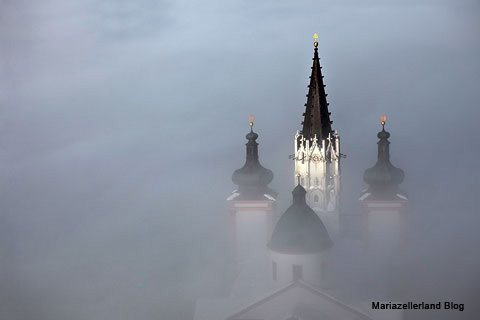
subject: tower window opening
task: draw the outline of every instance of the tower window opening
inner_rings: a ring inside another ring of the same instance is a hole
[[[315,195],[314,198],[314,202],[319,202],[319,198],[318,195]]]
[[[303,278],[303,266],[301,265],[293,265],[293,280],[298,280]]]

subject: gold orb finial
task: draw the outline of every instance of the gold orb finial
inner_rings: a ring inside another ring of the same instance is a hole
[[[250,116],[249,114],[249,126],[252,127],[253,126],[254,116],[252,113]]]
[[[313,37],[314,39],[314,46],[317,47],[318,45],[317,38],[318,40],[318,35],[316,32]]]
[[[384,126],[386,122],[386,116],[385,114],[381,114],[380,117],[381,122],[382,126]]]

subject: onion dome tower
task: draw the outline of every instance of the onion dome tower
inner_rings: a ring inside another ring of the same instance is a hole
[[[404,180],[404,171],[392,165],[390,161],[389,147],[390,143],[388,139],[391,134],[385,130],[386,115],[382,114],[381,117],[382,130],[376,135],[379,139],[378,143],[378,152],[377,161],[375,165],[365,171],[363,179],[370,186],[363,191],[359,199],[364,209],[366,226],[365,237],[368,241],[369,246],[379,252],[398,252],[394,249],[399,247],[405,239],[404,234],[404,230],[406,222],[406,209],[408,202],[407,194],[397,186]]]
[[[295,185],[297,181],[297,175],[300,175],[300,183],[307,192],[306,199],[308,204],[319,216],[326,226],[329,233],[335,238],[339,231],[340,180],[340,138],[337,132],[332,129],[332,122],[330,118],[329,105],[322,75],[318,50],[317,34],[315,34],[313,62],[310,81],[302,124],[302,131],[297,131],[294,138],[294,152],[293,157],[295,164]]]
[[[332,244],[332,242],[324,225],[319,217],[308,205],[306,201],[306,191],[299,183],[292,192],[293,198],[293,203],[279,219],[273,231],[271,239],[267,246],[269,249],[272,262],[272,271],[274,280],[282,282],[288,282],[301,279],[306,282],[317,285],[322,284],[323,272],[323,255]]]
[[[273,175],[272,171],[263,167],[259,162],[258,149],[258,144],[256,141],[258,134],[253,131],[253,114],[250,117],[250,131],[246,136],[247,141],[246,146],[246,161],[243,167],[234,171],[232,177],[232,181],[238,186],[238,190],[235,193],[239,195],[235,197],[236,200],[257,201],[266,199],[271,200],[276,195],[269,189],[268,185],[273,179]]]
[[[390,133],[385,130],[386,116],[382,113],[381,118],[382,130],[376,135],[379,139],[378,143],[378,155],[376,164],[373,167],[366,170],[363,177],[364,181],[370,186],[363,194],[362,197],[365,197],[361,200],[376,200],[380,201],[399,200],[407,200],[406,194],[397,186],[404,180],[404,171],[391,164],[390,159],[389,147],[390,143],[388,139],[390,137]]]
[[[236,260],[238,265],[243,265],[256,257],[263,256],[268,260],[267,249],[265,245],[269,238],[273,227],[273,207],[277,193],[269,188],[268,184],[273,180],[273,175],[272,171],[263,167],[259,161],[257,137],[258,139],[258,134],[253,131],[253,114],[249,118],[250,131],[246,136],[246,160],[243,167],[234,171],[232,177],[232,181],[239,187],[226,199],[231,209],[231,222],[233,241],[235,244]]]

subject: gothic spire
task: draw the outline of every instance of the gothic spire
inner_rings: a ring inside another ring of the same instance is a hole
[[[314,138],[315,134],[318,140],[325,140],[332,131],[330,117],[330,113],[328,109],[328,105],[324,85],[318,53],[318,49],[317,34],[315,34],[314,53],[312,71],[310,78],[309,90],[307,96],[307,102],[305,105],[304,121],[302,122],[303,126],[303,136],[307,139]]]

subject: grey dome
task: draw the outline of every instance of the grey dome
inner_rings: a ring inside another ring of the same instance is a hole
[[[274,251],[297,254],[302,253],[316,253],[325,250],[331,246],[332,242],[324,225],[321,220],[313,210],[307,205],[305,197],[306,191],[301,185],[297,185],[292,192],[293,196],[293,203],[285,212],[278,221],[272,234],[271,241],[267,244],[268,248]]]

